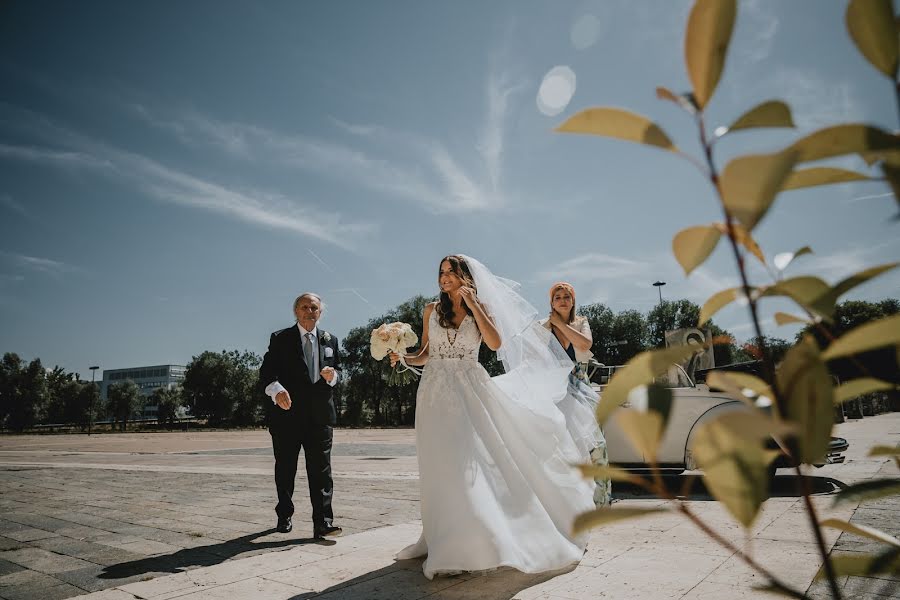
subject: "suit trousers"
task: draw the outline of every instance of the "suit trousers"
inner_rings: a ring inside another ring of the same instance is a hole
[[[331,426],[308,423],[298,423],[296,428],[270,428],[275,460],[275,480],[278,498],[276,513],[281,518],[291,517],[294,513],[293,494],[300,450],[303,449],[306,467],[313,524],[316,529],[333,525],[332,503],[333,485],[330,462],[333,436],[333,430]]]

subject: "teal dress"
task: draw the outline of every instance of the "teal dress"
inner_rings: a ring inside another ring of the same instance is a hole
[[[568,389],[568,395],[583,404],[590,406],[591,410],[595,411],[599,397],[592,387],[584,363],[577,363],[574,346],[569,344],[565,351],[575,364],[569,376]],[[593,447],[590,451],[591,462],[597,466],[608,466],[609,462],[606,441],[598,424],[596,430],[590,433]],[[611,481],[607,478],[595,477],[594,502],[596,506],[608,506],[611,502]]]

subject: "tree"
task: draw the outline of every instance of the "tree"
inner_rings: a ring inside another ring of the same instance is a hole
[[[16,353],[5,353],[0,364],[0,425],[6,428],[13,428],[13,420],[12,416],[17,409],[16,408],[21,401],[20,397],[19,382],[21,378],[21,373],[24,367],[21,359]]]
[[[182,385],[184,400],[195,416],[206,418],[211,425],[218,426],[243,425],[255,425],[262,421],[261,396],[258,390],[258,368],[262,359],[257,355],[248,351],[241,353],[235,350],[218,353],[206,351],[194,357],[187,367]]]
[[[836,338],[853,329],[870,322],[897,314],[900,310],[900,302],[896,299],[887,299],[877,302],[850,300],[837,304],[832,324],[822,323],[818,326],[808,326],[796,335],[799,341],[805,335],[812,335],[821,349],[827,347],[830,342],[830,337]],[[853,378],[865,376],[878,378],[900,384],[900,365],[895,351],[889,347],[859,354],[853,359],[841,359],[832,361],[828,364],[830,372],[843,382]]]
[[[172,387],[161,387],[156,389],[151,396],[151,401],[157,405],[157,419],[159,424],[169,428],[174,424],[177,414],[178,409],[182,406],[182,392],[181,387],[176,385]]]
[[[591,329],[593,342],[591,349],[595,360],[605,364],[615,364],[614,358],[619,338],[614,338],[613,331],[615,316],[611,309],[600,302],[579,307],[577,313],[586,318]]]
[[[120,427],[121,431],[125,431],[127,427],[127,421],[139,410],[143,407],[144,399],[137,385],[132,380],[126,380],[109,386],[107,391],[108,401],[108,410],[113,418],[113,429],[117,423],[121,423]]]
[[[781,338],[766,336],[761,336],[767,347],[773,362],[777,365],[781,362],[787,352],[794,344]],[[753,337],[741,347],[741,348],[755,360],[762,360],[761,341],[759,337]]]
[[[19,431],[32,427],[42,419],[47,409],[47,388],[46,373],[39,359],[35,359],[26,365],[16,353],[5,353],[0,364],[0,399],[2,403],[0,414],[4,427]]]
[[[662,301],[649,311],[647,318],[649,332],[649,343],[650,347],[665,348],[665,332],[676,329],[697,327],[699,320],[700,309],[699,305],[685,299],[674,301]]]
[[[611,329],[610,334],[614,342],[619,344],[610,348],[608,356],[609,362],[605,363],[611,365],[622,365],[639,353],[646,349],[648,336],[648,324],[643,314],[636,310],[625,310],[616,314]]]

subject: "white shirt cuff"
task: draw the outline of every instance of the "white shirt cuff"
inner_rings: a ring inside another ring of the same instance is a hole
[[[275,398],[280,391],[286,391],[286,390],[279,381],[276,380],[268,385],[265,389],[265,393],[272,399],[273,404],[276,403]]]

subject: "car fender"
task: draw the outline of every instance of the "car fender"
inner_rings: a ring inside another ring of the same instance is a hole
[[[685,468],[688,470],[696,470],[699,468],[691,453],[690,449],[692,446],[696,433],[703,424],[713,419],[722,414],[738,410],[749,410],[748,406],[742,402],[735,400],[730,400],[719,404],[715,405],[702,414],[695,422],[689,433],[685,444],[684,453]]]

